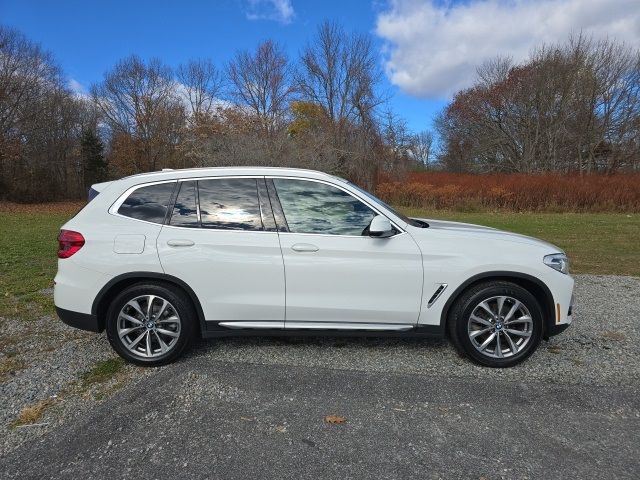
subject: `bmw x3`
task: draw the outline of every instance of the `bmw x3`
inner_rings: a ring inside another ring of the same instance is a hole
[[[572,321],[573,278],[569,275],[567,256],[558,247],[534,238],[476,225],[406,217],[363,189],[343,179],[311,170],[239,167],[174,170],[141,174],[92,186],[88,204],[62,227],[59,235],[58,270],[55,280],[55,306],[62,321],[77,328],[106,334],[114,350],[127,361],[148,366],[167,364],[182,355],[195,337],[216,338],[237,335],[386,335],[404,337],[448,336],[459,352],[479,364],[492,367],[510,367],[532,355],[542,339],[562,332]]]

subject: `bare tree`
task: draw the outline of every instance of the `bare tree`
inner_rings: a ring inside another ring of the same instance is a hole
[[[514,66],[514,63],[511,57],[506,57],[498,56],[488,60],[477,67],[476,72],[479,85],[480,84],[487,87],[499,82],[507,81],[510,72]]]
[[[290,79],[290,68],[287,58],[281,48],[271,40],[260,43],[254,53],[246,51],[238,52],[233,60],[228,64],[227,75],[229,80],[231,97],[240,105],[248,108],[258,117],[264,131],[271,133],[281,127],[285,119],[289,100],[293,91]]]
[[[50,90],[61,86],[63,82],[60,69],[53,61],[50,53],[43,51],[40,46],[30,41],[16,29],[0,26],[0,132],[4,135],[14,134],[27,129],[47,128],[43,124],[37,121],[42,103]]]
[[[412,136],[411,143],[411,150],[413,158],[422,165],[428,168],[431,166],[433,159],[433,132],[426,130],[424,130]]]
[[[316,36],[303,50],[295,78],[300,97],[305,102],[321,106],[329,120],[327,124],[330,152],[335,159],[328,163],[338,165],[336,173],[348,176],[366,186],[373,186],[379,166],[383,163],[380,157],[384,155],[384,148],[379,148],[380,137],[375,110],[383,101],[377,93],[377,86],[381,77],[370,36],[357,34],[347,34],[337,23],[325,22],[318,29]]]
[[[185,64],[181,64],[176,71],[177,78],[184,90],[189,104],[191,114],[195,124],[207,119],[210,119],[215,112],[216,104],[220,99],[220,95],[223,87],[223,76],[210,59],[202,59],[198,60],[191,60]]]
[[[578,34],[563,44],[541,46],[532,52],[531,57],[521,65],[512,65],[508,59],[498,59],[484,65],[479,69],[477,82],[472,88],[458,93],[436,122],[443,146],[442,162],[451,169],[468,169],[483,172],[503,171],[528,173],[546,171],[610,172],[622,169],[637,169],[640,152],[640,51],[611,40],[596,41]]]
[[[57,198],[77,195],[81,188],[81,183],[76,175],[78,138],[84,116],[85,102],[75,98],[66,86],[60,70],[50,54],[16,30],[0,26],[0,195],[19,200],[27,200]]]
[[[122,162],[115,162],[115,166],[120,166],[122,172],[155,170],[161,166],[171,164],[185,120],[185,108],[177,93],[171,69],[155,58],[146,63],[136,56],[131,56],[117,63],[115,67],[105,75],[104,81],[92,87],[92,96],[110,128],[112,135],[119,138],[119,146],[127,153],[122,158]]]
[[[337,123],[348,121],[364,124],[372,121],[373,111],[383,100],[376,94],[376,87],[380,80],[380,74],[370,36],[355,34],[348,35],[337,23],[324,22],[319,28],[316,37],[304,50],[302,54],[300,67],[296,75],[296,83],[304,99],[323,106],[332,120]]]

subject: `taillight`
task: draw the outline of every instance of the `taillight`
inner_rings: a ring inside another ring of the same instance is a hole
[[[64,259],[70,257],[80,250],[85,243],[85,240],[81,233],[68,230],[61,230],[58,237],[59,247],[57,254],[58,258]]]

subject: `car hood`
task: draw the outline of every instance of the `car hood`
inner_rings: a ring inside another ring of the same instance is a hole
[[[564,252],[558,247],[548,242],[532,237],[515,233],[500,230],[490,227],[458,222],[421,218],[417,219],[427,223],[430,227],[422,229],[426,235],[428,231],[435,231],[459,237],[464,237],[473,240],[479,240],[483,239],[488,240],[506,241],[516,243],[526,244],[547,249],[554,253]]]

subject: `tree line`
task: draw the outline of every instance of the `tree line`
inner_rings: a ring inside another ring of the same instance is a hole
[[[41,201],[84,196],[91,183],[135,173],[166,168],[237,165],[272,165],[312,168],[344,176],[370,189],[381,174],[400,175],[409,169],[433,168],[469,172],[608,172],[640,169],[639,52],[612,41],[595,42],[580,36],[561,46],[542,46],[522,65],[501,57],[480,67],[474,87],[458,93],[436,120],[436,131],[411,132],[400,117],[390,110],[382,92],[378,57],[369,34],[347,33],[338,23],[321,23],[297,58],[290,58],[279,44],[268,39],[249,51],[238,51],[224,67],[209,59],[194,59],[172,68],[157,59],[144,60],[135,55],[122,59],[82,96],[74,92],[51,54],[16,30],[0,26],[0,197],[20,201]]]
[[[339,24],[324,22],[295,61],[288,57],[281,46],[268,39],[251,51],[239,51],[225,67],[217,67],[211,59],[192,59],[172,70],[159,59],[143,60],[135,54],[118,62],[86,95],[74,95],[51,55],[12,28],[0,27],[0,196],[22,201],[80,197],[92,183],[114,177],[166,168],[236,165],[273,165],[312,168],[342,175],[371,188],[380,169],[397,170],[430,158],[431,138],[429,134],[412,135],[398,117],[386,111],[385,99],[379,94],[381,75],[370,35],[347,33]],[[408,144],[420,145],[415,156],[409,149]]]
[[[605,173],[640,170],[640,51],[609,39],[597,41],[583,35],[571,36],[565,44],[544,45],[534,50],[527,61],[517,64],[508,58],[497,58],[482,65],[478,70],[478,79],[472,87],[458,93],[437,119],[436,126],[442,144],[439,159],[444,169],[456,172],[503,172],[507,173],[570,172]]]

